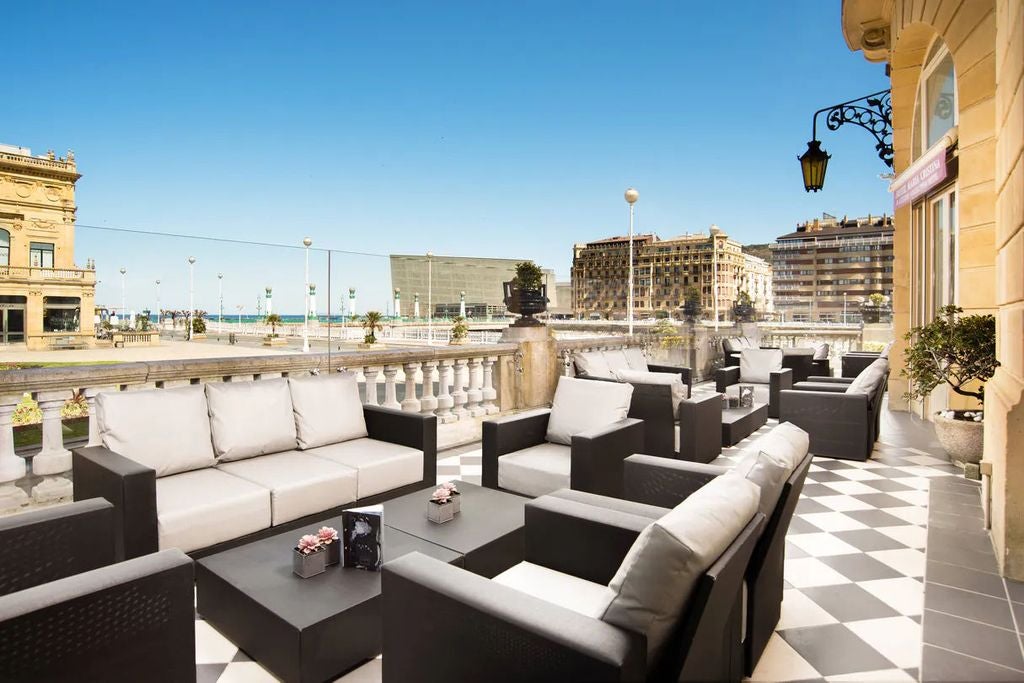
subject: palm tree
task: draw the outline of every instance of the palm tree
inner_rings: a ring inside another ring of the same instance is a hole
[[[363,329],[365,330],[364,343],[371,344],[376,343],[376,338],[375,333],[384,329],[381,323],[383,317],[379,311],[368,311],[362,319],[361,324]]]
[[[276,329],[276,325],[282,323],[282,320],[279,314],[275,313],[271,313],[266,316],[265,321],[266,324],[270,324],[272,328],[272,332],[271,337],[277,337]]]

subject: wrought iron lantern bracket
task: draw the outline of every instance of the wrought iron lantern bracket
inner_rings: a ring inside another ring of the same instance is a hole
[[[814,113],[812,123],[812,140],[817,140],[816,129],[818,115],[824,114],[827,128],[834,131],[846,124],[854,124],[867,130],[876,140],[875,148],[880,159],[889,167],[893,166],[891,91],[887,89],[819,110]]]

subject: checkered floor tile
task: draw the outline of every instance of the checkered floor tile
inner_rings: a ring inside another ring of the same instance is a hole
[[[880,440],[870,461],[860,462],[815,458],[787,537],[786,581],[780,622],[751,680],[763,681],[825,680],[830,681],[917,681],[921,659],[926,530],[929,481],[936,477],[946,477],[960,473],[931,439],[929,430],[905,414],[886,414]],[[198,681],[269,681],[275,679],[201,619],[196,624]],[[438,481],[457,479],[480,483],[481,457],[479,443],[443,452],[438,462]],[[777,423],[770,419],[768,424],[732,448],[725,449],[716,465],[737,462],[742,452]],[[350,683],[380,681],[380,658],[338,679]],[[693,388],[695,397],[714,393],[714,384],[706,383]]]

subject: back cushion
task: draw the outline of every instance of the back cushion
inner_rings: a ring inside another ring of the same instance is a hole
[[[879,358],[888,359],[890,351],[895,342],[894,341],[890,341],[885,345],[880,353]]]
[[[748,338],[744,336],[738,338],[740,345],[741,349],[754,349],[759,348]]]
[[[684,612],[699,578],[722,554],[757,512],[759,501],[758,486],[745,478],[720,476],[695,492],[663,517],[644,529],[632,546],[609,585],[614,596],[602,616],[602,620],[628,630],[647,635],[648,665],[654,665],[658,653]]]
[[[610,371],[614,375],[615,371],[618,370],[629,369],[628,360],[623,349],[615,349],[613,350],[607,350],[603,352],[604,357]]]
[[[829,343],[821,343],[814,346],[813,360],[824,360],[828,358],[830,347]]]
[[[740,358],[740,382],[746,382],[768,384],[770,380],[770,372],[782,370],[783,351],[779,349],[755,349],[749,348],[741,351]]]
[[[877,384],[881,381],[888,370],[888,363],[887,359],[879,358],[859,373],[847,388],[846,393],[853,393],[870,394],[877,388]]]
[[[723,349],[726,354],[738,352],[743,348],[738,338],[729,338],[727,337],[722,340]]]
[[[321,376],[308,375],[288,378],[298,443],[300,449],[313,448],[368,436],[356,375],[352,371]]]
[[[791,473],[807,454],[809,450],[809,434],[801,428],[789,422],[785,422],[776,426],[768,433],[758,439],[755,446],[759,451],[763,451],[782,461]]]
[[[110,450],[155,470],[157,477],[214,466],[215,462],[206,397],[202,386],[196,385],[178,388],[122,392],[99,393],[96,398],[97,422],[102,444]]]
[[[546,437],[549,442],[571,445],[572,436],[584,432],[609,425],[627,417],[633,390],[632,384],[624,383],[599,382],[563,377],[559,378],[554,397]]]
[[[672,411],[674,416],[678,416],[679,405],[686,397],[686,388],[680,375],[675,373],[628,370],[615,370],[614,374],[617,379],[623,382],[646,384],[667,385],[671,387],[672,403]]]
[[[296,449],[296,427],[287,378],[243,382],[211,383],[206,385],[214,450],[219,461],[230,461]]]
[[[642,350],[638,347],[630,347],[624,350],[628,365],[628,368],[632,370],[648,371],[648,364]]]
[[[583,375],[594,377],[613,378],[612,374],[603,353],[599,351],[594,351],[574,354],[574,362],[579,373]]]
[[[747,455],[724,476],[743,478],[757,485],[760,491],[758,509],[766,518],[770,518],[782,492],[783,487],[791,472],[783,460],[755,447]]]

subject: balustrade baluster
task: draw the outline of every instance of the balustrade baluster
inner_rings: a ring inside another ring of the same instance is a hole
[[[454,403],[450,388],[452,382],[453,368],[453,360],[441,360],[439,364],[439,372],[437,406],[436,415],[440,423],[449,423],[454,421],[458,418],[452,413],[452,407]]]
[[[494,365],[497,361],[497,357],[485,357],[482,362],[483,364],[483,379],[482,396],[483,402],[481,406],[485,414],[493,414],[499,412],[499,408],[494,402],[497,397],[497,392],[494,386]]]
[[[72,484],[68,478],[59,475],[70,471],[72,466],[71,452],[64,448],[61,415],[64,404],[73,395],[70,390],[43,391],[37,394],[37,399],[42,415],[42,449],[32,458],[32,472],[45,478],[32,489],[32,497],[38,501],[51,501],[70,497],[72,493]]]
[[[16,394],[0,395],[0,510],[4,510],[16,508],[28,501],[28,495],[14,483],[26,475],[25,459],[15,454],[12,421],[13,414],[23,396]]]
[[[464,389],[466,385],[466,373],[468,372],[467,359],[460,358],[454,361],[454,371],[453,390],[452,394],[453,400],[453,406],[452,411],[457,419],[462,419],[470,414],[466,408],[467,394]]]
[[[379,405],[377,391],[377,380],[380,371],[375,367],[365,367],[363,372],[365,380],[365,404],[375,406]]]
[[[422,364],[422,387],[420,403],[420,409],[422,413],[429,414],[433,413],[438,406],[438,401],[434,394],[434,378],[437,367],[437,361],[424,361]]]
[[[384,407],[392,409],[401,409],[402,405],[398,402],[396,394],[396,377],[399,367],[397,366],[385,366],[383,370],[385,378],[385,396]]]
[[[420,402],[416,395],[416,371],[420,368],[421,362],[408,362],[403,364],[405,376],[405,395],[401,403],[401,410],[409,412],[419,412],[420,408]]]
[[[480,374],[481,362],[481,358],[471,358],[468,362],[468,368],[469,388],[467,392],[467,400],[466,407],[470,415],[474,417],[485,414],[485,410],[480,404],[482,397],[482,393],[481,388],[482,384]]]

